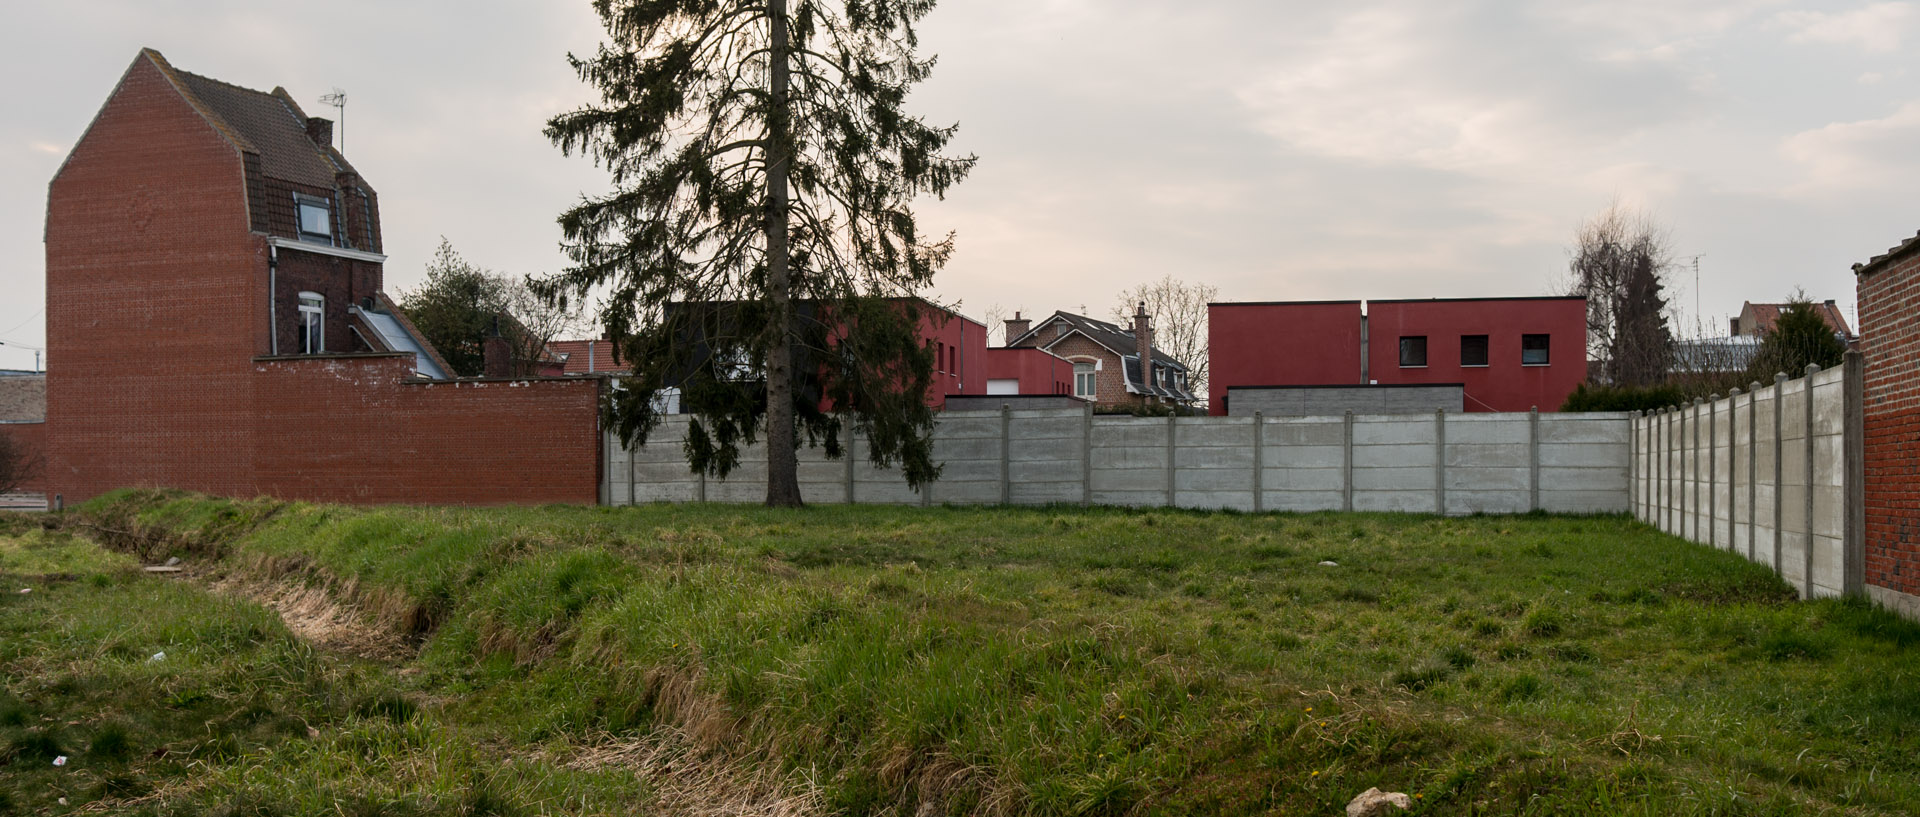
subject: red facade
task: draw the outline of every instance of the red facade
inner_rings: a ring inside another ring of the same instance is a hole
[[[156,52],[142,51],[51,183],[46,228],[47,317],[49,357],[60,362],[47,374],[47,491],[72,503],[121,487],[173,487],[227,495],[366,502],[508,503],[597,502],[599,476],[598,379],[450,383],[422,380],[413,354],[362,353],[348,312],[381,287],[377,210],[355,173],[338,173],[332,236],[306,245],[291,217],[299,194],[326,190],[281,184],[300,161],[330,173],[345,162],[301,121],[285,92],[267,95],[176,71]],[[306,292],[323,295],[325,344],[319,354],[296,355],[299,337],[287,328],[301,317]],[[277,118],[242,120],[235,113],[278,112]]]
[[[987,369],[986,394],[1043,395],[1073,395],[1073,362],[1038,348],[1019,347],[1015,348],[995,348],[986,350]],[[1011,384],[1013,391],[1006,391]]]
[[[1525,412],[1536,407],[1545,412],[1556,411],[1587,375],[1585,299],[1577,297],[1461,300],[1369,301],[1369,378],[1383,384],[1464,383],[1467,412]],[[1424,366],[1401,366],[1401,339],[1425,338],[1427,359]],[[1462,350],[1467,338],[1486,338],[1485,364],[1475,350],[1470,363]],[[1527,337],[1545,338],[1545,350],[1536,348],[1530,360],[1522,346]]]
[[[1433,384],[1463,384],[1468,412],[1555,411],[1586,377],[1586,301],[1576,298],[1479,299],[1210,304],[1210,413],[1225,416],[1227,390],[1232,387]]]
[[[935,352],[932,383],[928,396],[928,404],[936,409],[943,409],[947,396],[984,393],[989,375],[987,329],[981,322],[923,303],[927,316],[921,319],[921,335]]]
[[[1209,405],[1211,415],[1226,415],[1228,386],[1337,385],[1362,383],[1361,337],[1363,308],[1361,301],[1258,303],[1222,303],[1209,305]]]

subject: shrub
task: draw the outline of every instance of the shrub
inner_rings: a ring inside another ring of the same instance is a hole
[[[1682,389],[1670,385],[1639,387],[1613,386],[1581,383],[1559,409],[1563,412],[1622,412],[1655,410],[1688,402],[1689,398]]]

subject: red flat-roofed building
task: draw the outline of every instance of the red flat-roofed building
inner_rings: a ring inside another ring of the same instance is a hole
[[[1586,376],[1586,304],[1581,297],[1547,297],[1313,302],[1218,303],[1209,305],[1210,414],[1229,415],[1235,391],[1340,386],[1427,386],[1459,388],[1461,408],[1469,412],[1555,411]],[[1352,410],[1367,411],[1364,401]]]

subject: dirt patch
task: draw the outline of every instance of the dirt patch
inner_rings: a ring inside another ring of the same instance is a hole
[[[679,817],[812,817],[829,813],[820,785],[805,774],[777,774],[778,765],[752,759],[725,759],[720,752],[700,750],[696,737],[679,728],[661,728],[642,738],[606,741],[572,749],[569,757],[543,758],[582,771],[613,769],[627,770],[648,782],[656,799],[649,813]]]
[[[410,639],[374,622],[372,615],[339,601],[324,588],[309,584],[296,577],[267,581],[251,580],[239,577],[228,577],[209,583],[208,588],[216,593],[243,598],[274,610],[297,637],[325,650],[344,653],[371,660],[386,662],[405,660],[414,654],[415,646]]]

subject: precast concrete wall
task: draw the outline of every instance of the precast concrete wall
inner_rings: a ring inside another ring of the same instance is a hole
[[[800,481],[804,500],[815,503],[970,504],[1075,504],[1267,511],[1392,511],[1422,513],[1625,512],[1629,506],[1629,416],[1625,414],[1465,414],[1136,418],[1096,416],[1089,409],[1017,409],[1007,406],[991,411],[946,411],[936,419],[933,453],[944,469],[938,482],[914,492],[896,469],[871,466],[864,438],[850,433],[852,457],[829,461],[818,448],[800,449]],[[689,472],[683,453],[689,418],[665,418],[645,446],[629,451],[609,434],[604,455],[608,468],[603,493],[610,505],[657,502],[758,502],[765,498],[765,453],[760,445],[743,448],[739,467],[724,480]]]
[[[1772,568],[1807,599],[1864,592],[1864,544],[1861,390],[1864,369],[1858,354],[1850,354],[1844,367],[1823,371],[1811,366],[1807,375],[1794,381],[1780,374],[1772,384],[1756,384],[1723,397],[1633,417],[1632,508],[1636,517],[1674,535],[1737,553]]]

